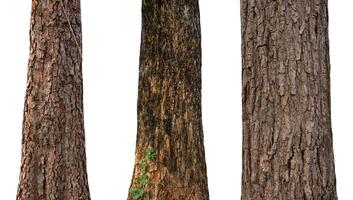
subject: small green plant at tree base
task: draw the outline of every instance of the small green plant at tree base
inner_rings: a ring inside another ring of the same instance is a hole
[[[143,160],[145,159],[141,160],[139,164],[140,164],[140,169],[142,174],[145,174],[147,172],[147,168],[148,166],[145,160]]]
[[[146,184],[147,186],[148,180],[149,182],[149,177],[147,175],[143,175],[139,177],[139,181],[140,185],[144,187]]]
[[[142,199],[146,192],[144,190],[149,181],[149,176],[146,174],[148,169],[148,165],[147,161],[152,161],[154,160],[156,155],[155,151],[152,147],[148,147],[146,151],[145,157],[139,161],[140,176],[137,177],[138,183],[139,183],[139,187],[137,188],[131,188],[130,191],[131,195],[133,200],[137,200]]]
[[[154,160],[155,156],[155,152],[153,148],[152,147],[148,147],[147,151],[146,152],[146,158],[151,161]]]
[[[137,200],[143,197],[145,192],[144,191],[143,189],[136,188],[132,188],[130,191],[131,195],[133,200]]]

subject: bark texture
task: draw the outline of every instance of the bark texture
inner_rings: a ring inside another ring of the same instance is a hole
[[[243,156],[242,193],[241,200],[337,200],[330,113],[330,74],[327,0],[241,0],[242,36],[243,133]]]
[[[135,164],[133,176],[128,199],[179,200],[209,200],[208,190],[201,115],[201,43],[199,7],[197,0],[171,0],[167,1],[155,0],[143,0],[142,5],[142,36],[140,57],[138,103],[138,123]],[[155,158],[147,161],[147,171],[143,171],[146,151],[148,155],[148,147],[155,151]],[[147,176],[149,181],[143,188],[139,180],[143,176]],[[143,190],[144,196],[132,195],[132,190]]]
[[[24,110],[21,171],[17,197],[17,200],[90,200],[86,170],[85,145],[84,137],[82,81],[81,62],[81,27],[80,0],[32,0],[32,8],[30,28],[30,55],[28,67],[28,76]]]

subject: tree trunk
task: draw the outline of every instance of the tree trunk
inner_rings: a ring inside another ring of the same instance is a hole
[[[83,117],[81,55],[81,31],[80,0],[61,0],[55,1],[33,0],[30,28],[30,55],[28,67],[28,77],[24,111],[21,172],[17,200],[90,200],[86,170],[85,146]]]
[[[128,199],[179,200],[209,200],[207,181],[206,167],[203,142],[203,136],[201,114],[201,41],[198,0],[176,0],[166,1],[154,0],[148,1],[144,0],[142,4],[142,37],[140,57],[138,104],[138,125],[134,171]]]
[[[243,149],[242,200],[337,200],[330,113],[330,75],[327,0],[309,0],[297,1],[241,0],[242,31],[243,129]]]

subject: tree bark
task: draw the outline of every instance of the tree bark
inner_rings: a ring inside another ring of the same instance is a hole
[[[241,199],[246,200],[333,200],[337,199],[330,113],[330,74],[327,0],[285,0],[274,1],[266,0],[241,0],[242,36],[242,88],[243,98],[243,153],[242,194]]]
[[[201,43],[199,7],[197,0],[172,0],[168,1],[152,0],[143,0],[142,5],[142,36],[140,57],[138,103],[138,125],[134,171],[128,199],[179,200],[204,200],[209,199],[208,190],[201,115]],[[146,184],[141,183],[141,179],[148,179]],[[148,155],[152,152],[154,156],[148,159]]]
[[[32,7],[30,29],[30,55],[28,67],[28,75],[24,111],[21,169],[17,200],[90,200],[86,169],[85,148],[82,93],[81,48],[81,27],[80,0],[61,0],[55,1],[33,0]]]

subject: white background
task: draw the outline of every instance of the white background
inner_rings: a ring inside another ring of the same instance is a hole
[[[92,200],[121,200],[126,199],[133,168],[136,128],[136,109],[140,31],[140,1],[132,0],[106,0],[94,1],[82,0],[84,95],[86,139],[89,181]],[[200,0],[203,47],[203,117],[210,195],[211,200],[240,199],[241,177],[241,93],[240,22],[239,2],[234,0]],[[31,0],[1,0],[0,7],[0,159],[0,200],[15,199],[18,181],[20,164],[22,115],[26,82],[27,62],[29,51],[29,22]],[[353,82],[353,67],[352,50],[353,42],[352,13],[353,1],[336,1],[330,0],[330,24],[332,103],[332,114],[338,193],[340,200],[349,200],[353,198],[352,182],[353,178],[352,166],[353,130],[352,126],[353,100],[352,90]]]

